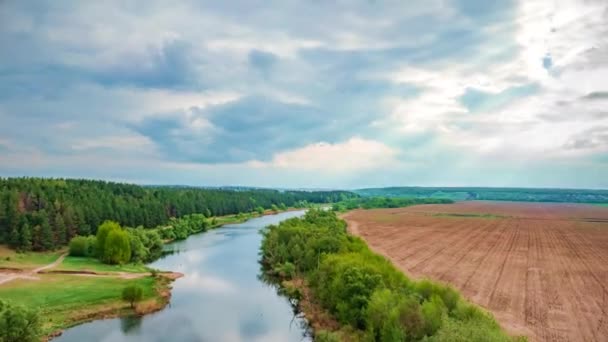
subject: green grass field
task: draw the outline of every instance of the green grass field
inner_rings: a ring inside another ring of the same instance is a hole
[[[154,298],[156,295],[154,278],[150,276],[136,279],[125,279],[110,277],[94,277],[52,274],[41,274],[38,281],[26,280],[16,280],[0,286],[0,298],[12,303],[39,310],[44,334],[48,334],[56,330],[71,326],[74,322],[74,318],[81,314],[84,310],[94,312],[109,306],[120,308],[129,305],[121,300],[122,289],[131,284],[139,284],[144,290],[144,299]]]
[[[103,263],[97,259],[88,257],[79,257],[67,256],[61,264],[54,268],[56,270],[83,271],[104,272],[120,272],[139,273],[150,272],[149,268],[142,264],[109,265]]]
[[[37,252],[19,253],[4,246],[0,246],[0,268],[9,268],[32,269],[49,264],[56,260],[59,256],[65,252],[64,250],[49,252]]]

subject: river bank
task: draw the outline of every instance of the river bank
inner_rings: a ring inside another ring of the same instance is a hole
[[[59,336],[65,329],[90,321],[135,315],[142,316],[162,310],[169,303],[171,296],[171,283],[184,275],[176,272],[158,272],[147,266],[139,264],[111,265],[104,264],[95,258],[66,256],[66,248],[53,252],[35,253],[17,253],[0,245],[0,297],[13,303],[38,310],[41,318],[44,340]],[[218,217],[213,219],[212,229],[232,224],[238,224],[256,217],[278,214],[272,211],[266,211],[263,215],[256,213]],[[124,287],[134,284],[141,286],[144,290],[144,299],[133,309],[121,299],[121,292]],[[180,241],[165,241],[165,244],[177,243]],[[290,212],[297,209],[289,208]]]

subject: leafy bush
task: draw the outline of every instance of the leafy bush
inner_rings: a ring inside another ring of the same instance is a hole
[[[87,257],[91,257],[96,255],[96,249],[97,241],[95,236],[76,236],[70,241],[69,246],[69,256]]]
[[[83,257],[87,255],[87,245],[88,241],[86,237],[82,236],[77,236],[73,238],[72,238],[69,244],[69,255],[72,256],[76,256]]]
[[[0,300],[0,341],[5,342],[30,342],[39,341],[40,329],[41,324],[39,315],[35,311],[26,309],[20,306],[14,306]]]
[[[106,239],[111,231],[115,230],[119,230],[121,229],[120,225],[116,222],[112,221],[104,221],[98,228],[96,238],[97,236],[97,246],[96,250],[99,256],[103,259],[105,255]]]
[[[340,342],[340,340],[339,336],[335,333],[330,332],[325,330],[321,330],[315,333],[315,341],[318,342]]]
[[[128,263],[131,258],[131,247],[128,233],[122,229],[110,231],[106,239],[104,251],[103,262],[110,264],[121,264]]]

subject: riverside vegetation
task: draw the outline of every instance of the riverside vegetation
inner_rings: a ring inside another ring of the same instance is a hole
[[[333,211],[309,210],[304,217],[290,219],[264,229],[261,250],[262,264],[266,274],[280,284],[288,295],[299,303],[314,329],[315,339],[319,341],[443,341],[447,342],[462,341],[503,342],[526,339],[510,337],[503,331],[491,315],[463,299],[458,292],[451,287],[428,280],[412,281],[384,258],[372,252],[362,240],[347,233],[346,222],[339,219]]]
[[[358,196],[352,193],[341,191],[282,191],[258,189],[207,189],[176,187],[148,187],[99,181],[31,178],[0,179],[0,242],[10,246],[12,250],[0,246],[0,267],[10,274],[26,274],[0,286],[0,296],[4,301],[0,307],[0,324],[19,319],[25,323],[8,330],[0,329],[0,341],[26,341],[49,335],[80,322],[103,317],[113,317],[133,313],[142,314],[160,309],[168,302],[169,284],[175,275],[160,273],[143,265],[160,257],[165,243],[229,223],[241,222],[249,218],[294,207],[307,207],[314,204],[335,202]],[[58,263],[50,271],[27,273],[54,262]],[[82,273],[89,273],[90,277],[76,276]]]

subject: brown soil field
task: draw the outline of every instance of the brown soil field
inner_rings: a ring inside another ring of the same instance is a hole
[[[528,336],[531,341],[608,341],[608,208],[589,205],[536,203],[471,201],[445,205],[424,205],[395,209],[358,210],[345,214],[351,232],[364,238],[372,249],[386,256],[407,274],[415,278],[425,277],[451,284],[470,300],[492,312],[503,327],[512,334]]]

